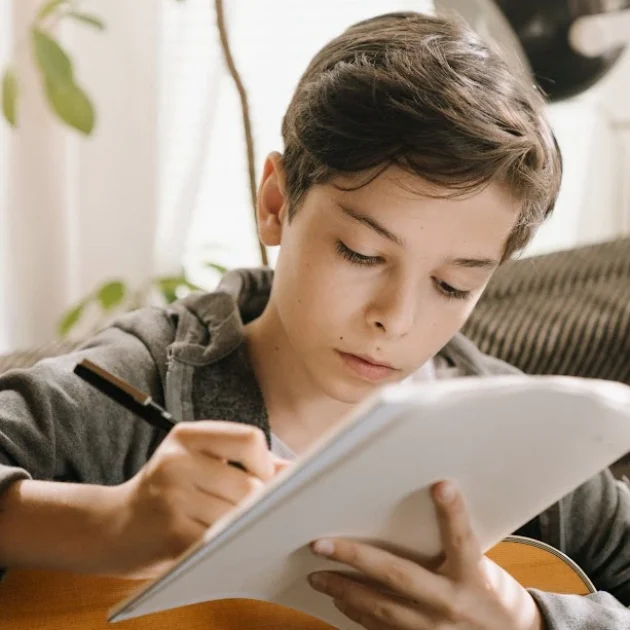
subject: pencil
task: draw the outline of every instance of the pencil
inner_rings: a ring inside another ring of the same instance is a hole
[[[139,390],[130,384],[87,359],[83,359],[74,367],[74,373],[82,379],[116,402],[144,420],[149,424],[168,433],[178,422],[171,414],[155,402],[151,396]],[[244,471],[246,470],[241,463],[229,460],[229,464]]]
[[[168,432],[178,423],[173,416],[154,401],[151,396],[139,390],[130,384],[105,370],[88,359],[84,359],[74,367],[74,373],[104,394],[153,426]]]

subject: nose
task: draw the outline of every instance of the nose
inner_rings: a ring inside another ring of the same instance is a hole
[[[371,301],[366,311],[366,319],[369,326],[392,338],[403,337],[409,333],[413,327],[416,318],[418,306],[418,293],[415,287],[409,282],[394,279],[390,277],[384,282]]]

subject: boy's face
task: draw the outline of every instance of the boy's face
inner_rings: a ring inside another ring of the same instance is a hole
[[[517,219],[518,209],[509,194],[495,184],[476,194],[457,199],[433,198],[419,194],[430,190],[428,182],[392,167],[368,184],[354,191],[342,191],[329,184],[315,186],[307,192],[294,218],[288,222],[280,156],[271,156],[266,165],[259,198],[259,225],[261,237],[267,245],[280,245],[269,311],[311,378],[332,398],[350,403],[359,401],[376,386],[404,379],[436,354],[464,324],[500,260],[507,239]],[[336,181],[346,188],[359,183],[360,178],[348,177]]]

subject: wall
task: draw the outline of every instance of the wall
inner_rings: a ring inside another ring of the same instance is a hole
[[[542,228],[527,252],[531,255],[606,240],[630,233],[630,190],[627,182],[630,171],[630,51],[626,52],[618,65],[595,87],[574,99],[550,105],[550,116],[562,150],[565,163],[565,174],[559,200],[553,215],[547,224]]]

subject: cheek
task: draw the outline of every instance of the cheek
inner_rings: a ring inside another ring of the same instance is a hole
[[[311,273],[304,273],[300,279],[295,295],[299,296],[295,301],[295,310],[303,321],[309,321],[309,327],[317,329],[321,335],[330,336],[338,333],[343,334],[343,329],[349,322],[358,302],[355,298],[356,290],[352,285],[345,282],[338,272],[332,270],[326,274],[321,268]]]
[[[431,300],[431,307],[426,310],[424,316],[415,331],[415,346],[418,356],[426,360],[441,350],[463,326],[474,307],[475,302],[455,303],[446,302],[439,298]]]
[[[310,306],[319,310],[338,309],[339,304],[347,302],[349,296],[356,292],[358,286],[356,269],[346,262],[338,255],[329,241],[334,239],[326,239],[322,238],[307,244],[293,260],[297,287],[298,292],[305,296]]]
[[[442,313],[441,317],[434,320],[431,326],[431,338],[435,340],[444,343],[450,339],[461,327],[463,323],[463,319],[458,313],[450,314],[446,314]]]
[[[333,259],[334,254],[316,253],[309,254],[306,250],[300,254],[284,260],[281,267],[277,265],[276,280],[281,294],[280,307],[284,324],[291,332],[293,336],[298,335],[304,338],[294,340],[302,345],[311,338],[335,335],[349,315],[347,312],[355,301],[351,299],[352,291],[352,283],[346,282],[343,267]]]

